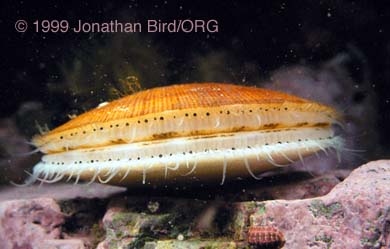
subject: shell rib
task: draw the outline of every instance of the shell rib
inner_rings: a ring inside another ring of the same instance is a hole
[[[213,181],[217,179],[222,183],[228,178],[252,176],[256,178],[259,173],[291,162],[321,150],[329,148],[341,149],[342,139],[334,135],[330,125],[338,122],[339,116],[332,108],[304,99],[271,90],[227,84],[211,83],[195,83],[156,88],[137,93],[112,102],[102,107],[94,109],[79,116],[43,135],[34,137],[33,142],[42,152],[47,153],[39,164],[34,168],[33,177],[59,180],[65,177],[121,185],[156,184],[189,181]]]

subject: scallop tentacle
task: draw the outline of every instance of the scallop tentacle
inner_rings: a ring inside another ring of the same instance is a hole
[[[144,164],[143,169],[142,184],[146,184],[146,164],[145,166]]]
[[[37,178],[37,180],[38,180],[43,183],[55,183],[60,181],[64,178],[64,174],[62,172],[61,174],[59,173],[58,172],[57,176],[53,177],[50,179]]]
[[[279,164],[274,160],[272,156],[268,150],[265,150],[266,158],[267,161],[271,164],[276,167],[285,167],[289,165],[287,164]]]
[[[123,180],[126,179],[130,172],[131,168],[131,166],[128,166],[125,173],[122,178],[121,178],[119,182],[125,181]]]
[[[73,165],[69,167],[71,167],[72,168],[68,177],[66,180],[66,182],[69,182],[72,178],[74,174],[74,169]]]
[[[36,179],[40,181],[39,185],[41,186],[49,177],[51,172],[49,170],[45,172],[42,173],[44,174],[43,178],[39,178],[39,177]]]
[[[89,182],[87,183],[88,185],[94,182],[97,178],[101,171],[101,170],[100,166],[99,168],[95,170],[95,173]]]
[[[261,127],[262,123],[262,121],[260,115],[256,115],[257,120],[258,122],[258,126]]]
[[[114,177],[119,173],[120,168],[118,166],[116,169],[112,171],[112,173],[106,178],[108,179],[103,180],[99,175],[98,178],[99,182],[104,184],[107,183]]]
[[[279,154],[283,156],[281,157],[284,157],[288,162],[293,163],[294,163],[294,160],[293,160],[286,155],[283,151],[279,151]],[[316,154],[318,153],[316,152],[315,152]]]
[[[40,175],[35,173],[33,174],[31,173],[26,170],[24,172],[28,175],[30,176],[25,180],[25,182],[21,184],[16,183],[12,181],[10,181],[10,185],[11,184],[17,187],[24,187],[29,186],[33,184],[38,180],[39,176]]]
[[[197,162],[196,160],[195,160],[190,171],[182,175],[182,176],[186,176],[190,175],[196,170]],[[189,165],[187,163],[187,169]]]
[[[248,173],[255,179],[258,180],[260,180],[264,177],[259,177],[254,174],[251,168],[247,158],[245,156],[244,158],[244,163]]]
[[[164,171],[165,175],[165,178],[167,178],[168,174],[168,170],[170,170],[175,171],[179,169],[180,165],[179,161],[174,162],[175,166],[173,167],[169,167],[169,162],[166,162],[165,169],[165,173]]]
[[[222,179],[220,185],[223,185],[225,181],[226,178],[227,164],[226,156],[224,156],[223,161],[223,166]]]
[[[33,150],[28,152],[23,153],[19,153],[13,155],[15,156],[20,157],[30,156],[39,152],[40,152],[40,148],[37,148]]]
[[[164,174],[165,180],[167,178],[168,174],[168,162],[165,162],[164,165]]]
[[[83,170],[82,169],[78,170],[75,181],[74,180],[74,185],[77,185],[80,179],[81,174],[81,170]]]
[[[214,128],[218,128],[220,125],[220,119],[218,116],[215,120],[215,123]]]

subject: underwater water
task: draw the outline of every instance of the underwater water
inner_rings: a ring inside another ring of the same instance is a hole
[[[0,248],[170,248],[339,248],[390,248],[390,130],[390,63],[389,8],[385,1],[370,3],[349,1],[299,2],[273,1],[269,3],[232,1],[213,3],[205,1],[83,1],[75,2],[45,1],[37,3],[6,1],[0,3],[1,48],[0,119]],[[256,89],[241,86],[270,89],[308,100],[307,105],[297,105],[302,101],[268,92],[254,93]],[[238,88],[207,84],[185,88],[187,83],[214,83],[235,84]],[[179,84],[174,90],[147,90]],[[109,104],[122,98],[129,99],[116,105]],[[69,125],[52,132],[48,132],[64,124]],[[143,98],[127,98],[134,93]],[[96,110],[88,115],[81,115],[91,110]],[[317,107],[316,102],[328,107]]]

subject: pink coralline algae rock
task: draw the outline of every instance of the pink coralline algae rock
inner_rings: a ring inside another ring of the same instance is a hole
[[[46,240],[46,241],[42,243],[42,247],[39,248],[50,249],[85,249],[84,241],[83,241],[79,239],[60,239],[56,240]]]
[[[302,200],[275,200],[258,203],[255,213],[251,217],[251,226],[272,226],[278,229],[284,234],[286,241],[285,248],[390,248],[390,161],[381,160],[369,163],[360,167],[352,172],[343,182],[339,184],[328,194],[322,197]]]
[[[60,208],[54,200],[49,198],[39,198],[41,199],[25,200],[19,200],[5,201],[0,203],[0,248],[5,249],[19,249],[42,248],[46,240],[56,239],[60,238],[61,231],[60,227],[64,221],[64,216],[61,212]]]

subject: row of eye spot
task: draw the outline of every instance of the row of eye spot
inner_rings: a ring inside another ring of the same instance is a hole
[[[44,164],[49,163],[47,164],[52,164],[63,165],[66,163],[62,162],[49,162],[43,161]],[[86,163],[96,163],[100,161],[98,160],[89,160],[91,161],[86,161]],[[330,136],[326,138],[321,137],[316,140],[322,140],[329,139],[333,138]],[[286,141],[284,142],[278,141],[277,144],[290,143],[290,141]],[[307,141],[310,139],[305,139],[303,140],[301,139],[297,139],[297,142]],[[82,161],[75,161],[74,164],[81,164],[84,162]],[[213,149],[205,149],[204,152],[208,152],[212,150]],[[163,154],[159,154],[158,157],[161,158],[165,156]],[[110,162],[113,161],[110,157],[106,162]],[[187,152],[190,154],[193,154],[193,151],[191,150]],[[237,149],[234,147],[231,148],[232,152],[233,151]],[[264,146],[268,146],[270,145],[269,143],[265,143]],[[136,159],[141,161],[141,157],[137,157]],[[251,146],[247,146],[248,150],[249,149],[253,148]],[[216,148],[212,151],[218,151],[218,149]],[[186,156],[186,152],[182,152],[184,156],[185,154]],[[171,154],[170,152],[169,156],[173,156],[172,152]],[[131,159],[133,158],[129,158],[129,161],[133,160]],[[151,158],[152,158],[156,157],[152,155]],[[117,161],[120,161],[120,159],[117,159]]]
[[[156,122],[156,120],[160,120],[163,121],[165,117],[161,116],[159,118],[155,117],[153,118]],[[76,133],[70,133],[70,136],[73,136],[78,135],[78,132],[74,132]],[[271,109],[279,111],[281,110],[281,108],[277,108],[275,107]],[[229,110],[225,111],[225,112],[228,115],[232,113]],[[210,112],[206,112],[205,114],[206,116],[210,116],[211,115]],[[184,117],[189,117],[190,115],[189,113],[185,113]],[[143,123],[142,122],[140,119],[136,122],[139,124]],[[94,129],[91,131],[95,132],[99,129],[95,128],[92,128]],[[125,125],[126,126],[130,126],[130,123],[126,122]],[[147,122],[150,120],[146,119],[144,121],[145,123],[149,123]],[[114,125],[110,125],[109,127],[114,129]],[[263,110],[265,111],[269,111],[268,107]],[[197,115],[197,113],[193,113],[193,116],[196,117]],[[119,127],[121,125],[117,124],[116,123],[115,127]],[[104,127],[100,127],[99,130],[104,130]],[[284,107],[284,110],[286,111],[289,109],[286,107]],[[222,110],[218,112],[221,114],[225,113],[222,111]],[[83,131],[82,134],[86,134],[87,132],[88,131]],[[240,112],[243,114],[246,112],[243,110]],[[60,139],[64,139],[64,136],[60,136]],[[264,109],[260,107],[259,110],[261,111]],[[251,113],[254,111],[251,109],[249,111]],[[176,116],[173,116],[174,119],[176,119]],[[298,109],[301,110],[303,109]]]

